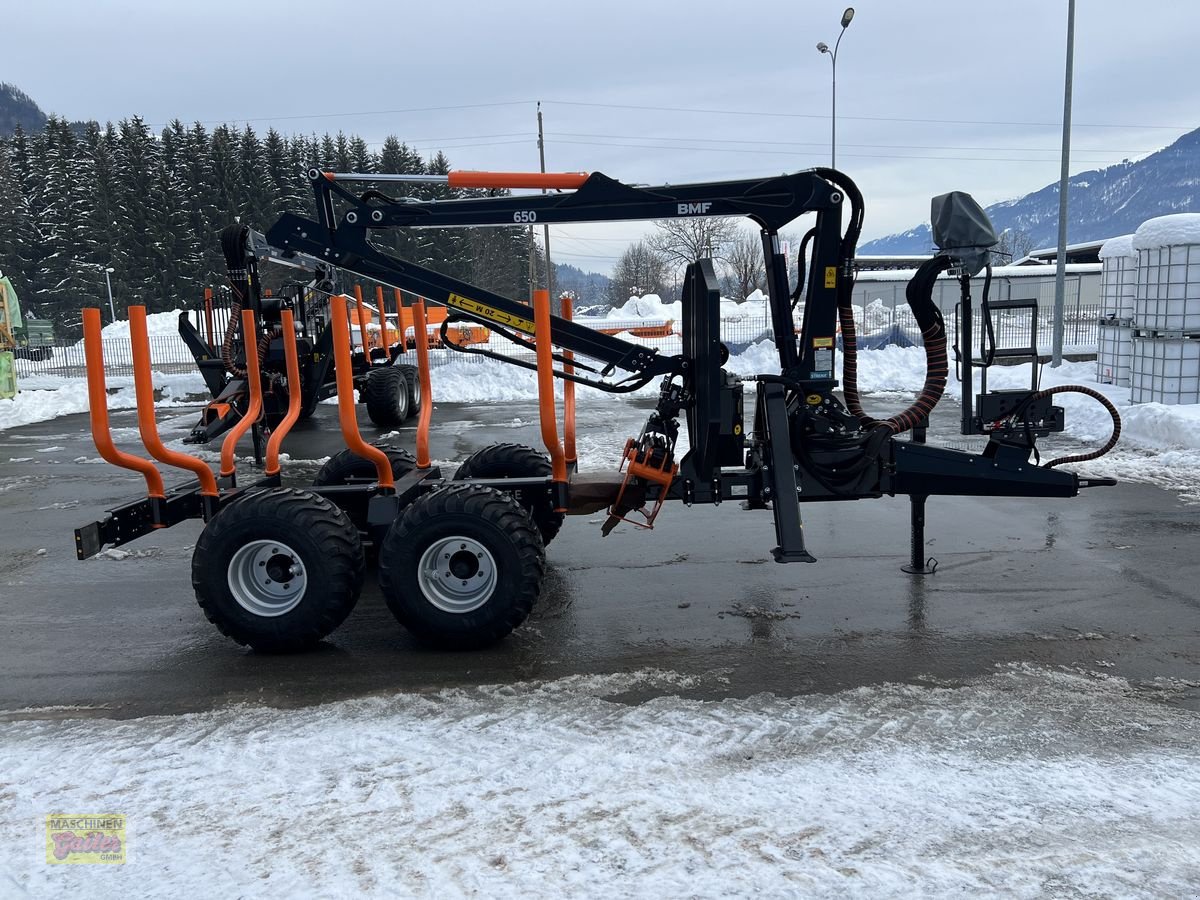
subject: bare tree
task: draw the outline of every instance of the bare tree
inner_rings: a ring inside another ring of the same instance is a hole
[[[681,217],[673,219],[659,220],[654,223],[657,230],[648,240],[648,244],[662,255],[669,263],[679,266],[685,266],[702,258],[711,258],[715,260],[724,260],[729,245],[737,235],[735,220],[729,218]]]
[[[667,262],[661,254],[644,241],[638,241],[627,248],[613,270],[610,287],[610,301],[615,307],[624,304],[631,296],[652,293],[666,295],[665,280],[667,272]]]
[[[1028,255],[1035,247],[1035,243],[1031,235],[1026,230],[1009,227],[1000,234],[999,243],[993,248],[993,252],[1001,258],[1001,264],[1016,261]]]
[[[742,231],[728,242],[725,257],[730,287],[736,299],[744,299],[756,289],[766,290],[767,286],[766,270],[760,234]]]

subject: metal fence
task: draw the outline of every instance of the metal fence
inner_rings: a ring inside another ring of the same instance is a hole
[[[908,308],[875,300],[854,309],[860,347],[917,346],[921,343],[920,332]],[[86,372],[83,342],[50,347],[47,359],[16,358],[15,365],[19,378],[39,375],[82,378]],[[1100,304],[1074,304],[1067,307],[1065,321],[1065,347],[1074,352],[1095,352],[1099,339]],[[177,335],[153,335],[149,336],[153,370],[173,374],[195,371],[195,364],[185,344]],[[754,344],[772,337],[769,319],[758,315],[722,320],[722,338],[732,353],[738,354]],[[1030,332],[1029,310],[996,312],[993,319],[997,347],[1027,346]],[[128,338],[115,338],[102,341],[106,373],[111,376],[132,376],[132,355]],[[1052,308],[1042,306],[1038,311],[1037,347],[1048,352],[1052,335]],[[632,339],[671,353],[681,351],[679,323],[675,323],[672,336]],[[440,366],[453,361],[479,362],[486,357],[439,349],[430,350],[431,365]],[[523,349],[508,349],[507,342],[496,340],[493,347],[509,357],[534,362],[534,353]],[[974,345],[980,346],[984,327],[977,313],[974,323]],[[954,309],[943,310],[948,331],[955,332]],[[635,323],[642,326],[662,325],[661,321],[647,320]],[[405,362],[415,362],[414,351],[404,354]],[[802,307],[797,310],[796,324],[800,322]]]

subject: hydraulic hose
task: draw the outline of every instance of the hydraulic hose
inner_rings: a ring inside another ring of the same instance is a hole
[[[234,358],[236,336],[242,308],[247,304],[249,284],[245,258],[245,248],[249,230],[247,226],[234,225],[223,229],[221,236],[222,248],[229,274],[228,278],[232,296],[230,315],[222,342],[221,357],[227,371],[236,377],[243,378],[247,377],[246,367],[237,365]],[[265,334],[256,347],[260,370],[270,344]],[[251,336],[243,335],[243,343],[247,353]]]
[[[1030,396],[1013,416],[1021,415],[1023,422],[1025,412],[1033,402],[1063,393],[1079,393],[1096,399],[1109,413],[1113,422],[1113,431],[1107,442],[1100,449],[1081,454],[1068,455],[1056,458],[1045,464],[1044,468],[1052,468],[1064,464],[1090,461],[1108,453],[1118,442],[1122,429],[1122,424],[1119,413],[1109,399],[1099,391],[1079,385],[1061,385],[1038,391]]]
[[[839,319],[842,331],[844,392],[847,408],[867,427],[886,426],[892,434],[900,434],[918,425],[933,409],[944,393],[948,375],[947,335],[941,315],[931,297],[938,275],[954,265],[949,257],[939,255],[924,263],[918,270],[906,288],[906,299],[921,330],[926,356],[926,378],[922,389],[914,403],[902,412],[885,420],[878,420],[868,415],[862,406],[857,381],[857,349],[853,310],[848,292],[839,295]]]

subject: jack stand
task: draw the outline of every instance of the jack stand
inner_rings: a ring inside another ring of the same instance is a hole
[[[901,567],[903,572],[913,575],[931,575],[935,573],[938,565],[937,559],[925,559],[925,507],[927,495],[912,494],[910,498],[910,514],[911,536],[910,564]],[[925,417],[913,430],[911,443],[925,444],[929,418]]]
[[[263,430],[259,423],[255,422],[251,427],[253,449],[255,464],[261,466],[263,463],[263,453],[265,444]]]

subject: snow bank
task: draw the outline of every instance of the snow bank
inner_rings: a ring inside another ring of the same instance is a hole
[[[146,318],[148,335],[152,336],[167,335],[177,336],[179,316],[185,310],[177,309],[170,311],[148,314]],[[130,329],[128,320],[118,320],[107,325],[102,328],[102,339],[111,340],[130,339]]]
[[[1121,679],[1011,665],[967,685],[879,685],[834,694],[702,701],[674,695],[702,679],[654,670],[361,699],[296,710],[242,707],[198,714],[125,720],[47,718],[5,724],[5,814],[0,820],[0,878],[6,896],[125,897],[203,895],[350,898],[388,894],[434,897],[653,896],[963,897],[968,896],[1196,896],[1200,888],[1200,850],[1195,839],[1200,782],[1195,715],[1162,701],[1188,689],[1165,679],[1146,692]],[[46,866],[42,822],[48,812],[123,814],[129,818],[126,866]],[[618,696],[632,689],[656,699],[633,705]]]
[[[1136,259],[1137,254],[1133,246],[1134,235],[1130,234],[1109,239],[1099,249],[1099,258],[1102,260],[1110,258],[1131,257]]]
[[[1150,250],[1164,247],[1191,244],[1200,244],[1200,213],[1181,213],[1150,219],[1143,223],[1136,231],[1132,239],[1132,250]]]
[[[12,400],[0,400],[0,430],[46,421],[62,416],[87,412],[89,408],[87,385],[82,379],[50,375],[22,376],[19,381],[20,392]],[[198,373],[171,374],[152,372],[154,386],[161,394],[156,406],[163,407],[193,403],[198,395],[207,395],[206,386]],[[106,380],[111,392],[107,403],[110,410],[131,409],[137,407],[132,376],[116,377],[111,376]]]

